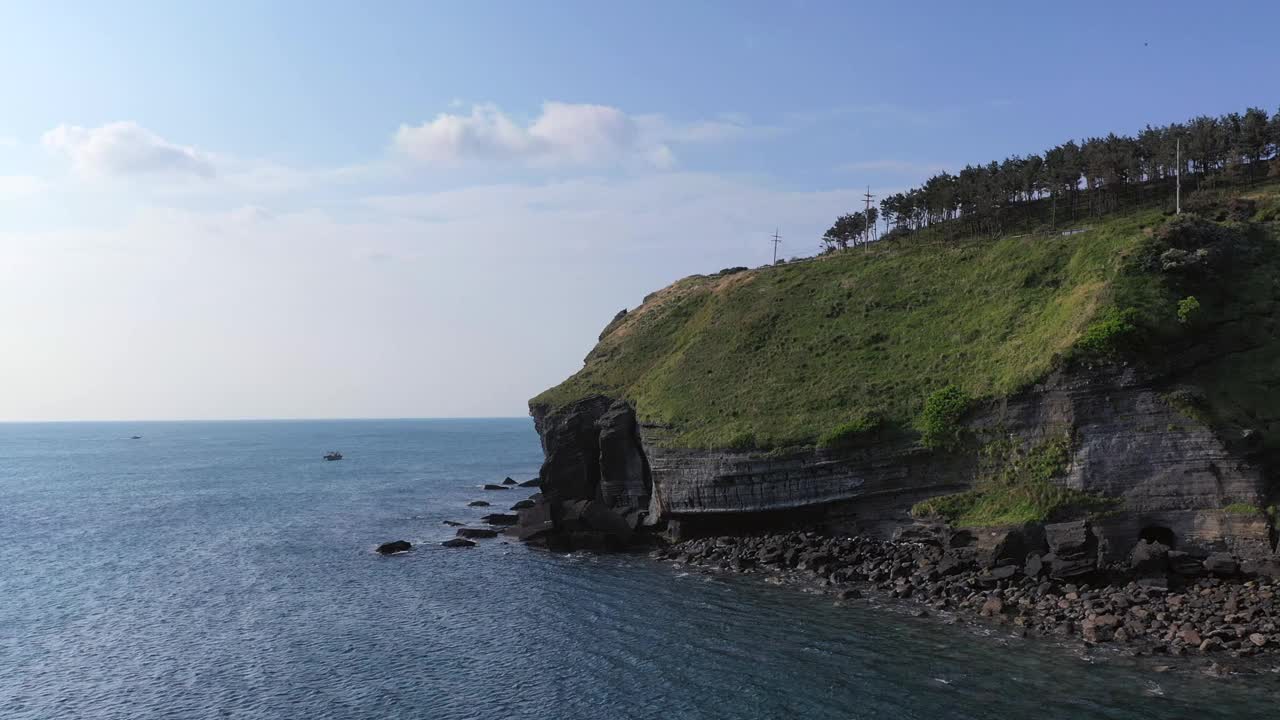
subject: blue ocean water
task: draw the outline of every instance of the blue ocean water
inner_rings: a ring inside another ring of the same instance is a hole
[[[531,490],[482,491],[481,483],[534,476],[541,454],[529,420],[0,424],[0,717],[5,720],[99,718],[371,719],[376,718],[1012,718],[1264,717],[1274,713],[1277,676],[1230,681],[1152,672],[1149,666],[1104,655],[1087,661],[1068,650],[859,607],[835,607],[830,599],[743,579],[688,574],[642,557],[555,555],[492,539],[474,550],[447,550],[436,544],[454,534],[443,520],[474,521],[488,509],[467,508],[467,501],[486,498],[502,511]],[[420,545],[411,553],[385,558],[372,552],[377,543],[402,537]],[[330,448],[346,453],[341,463],[319,459]]]

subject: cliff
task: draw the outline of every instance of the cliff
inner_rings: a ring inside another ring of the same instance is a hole
[[[1069,235],[1059,233],[936,244],[907,239],[790,264],[687,278],[646,298],[642,306],[614,317],[578,373],[530,402],[546,455],[541,477],[546,502],[525,534],[565,548],[625,545],[655,527],[671,539],[803,527],[889,538],[915,523],[940,521],[1002,538],[998,529],[1074,521],[1087,522],[1099,560],[1123,557],[1140,538],[1155,539],[1202,556],[1221,551],[1257,561],[1275,558],[1276,449],[1280,446],[1280,326],[1280,235],[1273,223],[1168,216],[1137,210]],[[937,439],[930,398],[940,395],[957,407]],[[1277,189],[1264,187],[1249,202],[1273,202]]]

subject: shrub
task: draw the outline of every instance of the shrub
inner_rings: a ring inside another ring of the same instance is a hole
[[[754,433],[747,431],[742,431],[731,436],[727,444],[728,449],[740,451],[748,451],[757,449],[757,442]]]
[[[1264,515],[1264,511],[1259,507],[1246,503],[1240,502],[1236,502],[1225,506],[1223,509],[1228,514],[1244,516],[1260,516]]]
[[[936,391],[927,398],[922,412],[917,423],[917,428],[921,433],[921,442],[925,447],[936,448],[952,446],[959,441],[961,428],[960,421],[971,404],[971,398],[961,389],[953,385]]]
[[[1139,312],[1133,307],[1122,309],[1111,307],[1104,311],[1098,319],[1087,327],[1075,346],[1076,350],[1085,356],[1097,359],[1113,359],[1131,347],[1138,328],[1135,322]]]
[[[830,429],[819,438],[818,445],[824,448],[842,448],[853,447],[872,438],[882,428],[883,420],[879,415],[874,413],[868,413]]]
[[[1080,516],[1107,512],[1116,506],[1116,500],[1086,493],[1061,486],[1052,481],[1065,473],[1070,463],[1070,439],[1066,437],[1046,442],[1022,454],[1015,445],[996,443],[984,449],[989,464],[972,490],[933,498],[920,502],[912,508],[912,516],[941,518],[956,526],[981,527],[1064,520]]]
[[[1180,323],[1186,324],[1197,315],[1201,307],[1200,303],[1195,296],[1189,296],[1179,301],[1177,307],[1177,315]]]

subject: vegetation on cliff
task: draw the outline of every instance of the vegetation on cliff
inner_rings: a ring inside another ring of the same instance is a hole
[[[1251,429],[1254,443],[1273,444],[1280,431],[1280,385],[1273,376],[1280,356],[1280,251],[1270,209],[1280,206],[1280,186],[1264,186],[1204,203],[1200,214],[1172,218],[1156,206],[1120,212],[1078,228],[1076,233],[1044,232],[994,238],[928,239],[925,232],[784,265],[686,278],[647,297],[641,306],[615,319],[579,372],[531,401],[550,410],[592,393],[624,398],[636,405],[641,421],[671,426],[673,443],[686,447],[762,449],[824,442],[832,447],[858,435],[866,418],[877,417],[877,431],[915,432],[930,394],[948,386],[979,401],[1008,395],[1031,385],[1065,362],[1112,362],[1140,356],[1162,373],[1198,387],[1215,418],[1234,427]],[[1246,211],[1255,222],[1233,220]],[[1197,298],[1193,311],[1183,300]]]
[[[972,490],[932,498],[912,507],[913,516],[943,519],[953,526],[970,527],[1016,525],[1064,520],[1091,513],[1105,512],[1115,507],[1116,500],[1095,496],[1065,487],[1052,481],[1066,473],[1070,457],[1070,436],[1050,439],[1025,451],[1007,439],[983,445],[980,455],[980,475]]]

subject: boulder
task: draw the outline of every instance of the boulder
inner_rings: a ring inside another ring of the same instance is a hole
[[[514,504],[510,509],[512,511],[516,511],[532,507],[535,505],[535,501],[531,499],[524,499]]]
[[[1234,557],[1226,553],[1214,553],[1204,560],[1204,569],[1215,576],[1224,577],[1229,577],[1238,574],[1239,570],[1239,564]]]
[[[486,501],[480,500],[476,500],[469,503],[468,504],[469,507],[489,507],[490,503]]]
[[[465,523],[449,520],[445,520],[442,524],[453,527],[462,527]]]
[[[440,543],[442,546],[452,548],[471,548],[476,546],[476,543],[470,540],[457,537]]]
[[[1004,609],[1004,602],[999,596],[993,595],[988,597],[981,607],[980,614],[985,617],[988,617],[1000,615]]]
[[[388,555],[398,553],[405,552],[411,549],[411,543],[403,540],[399,540],[380,544],[377,549],[377,552],[384,555]]]
[[[1246,560],[1240,563],[1240,572],[1246,575],[1267,578],[1274,580],[1280,580],[1280,559],[1267,557],[1269,558]]]
[[[1169,566],[1172,571],[1180,575],[1192,577],[1202,575],[1205,571],[1205,567],[1202,559],[1193,556],[1186,552],[1180,551],[1169,551],[1167,557]]]
[[[518,523],[507,532],[511,535],[525,542],[541,541],[550,533],[554,531],[550,504],[540,500],[530,507],[522,509],[518,513]]]
[[[541,482],[541,478],[534,478],[518,483],[518,487],[540,487]]]
[[[510,477],[506,477],[501,484],[507,486],[513,486],[517,485],[517,481],[516,481]]]
[[[1168,558],[1169,548],[1162,543],[1142,540],[1135,545],[1130,554],[1129,561],[1129,568],[1136,577],[1157,577],[1165,574],[1169,566]]]
[[[893,533],[892,540],[896,543],[909,542],[933,545],[943,545],[942,528],[935,524],[917,523],[896,528]]]
[[[498,484],[485,484],[483,487],[484,490],[507,490],[510,488],[504,485]]]
[[[1044,564],[1041,556],[1036,554],[1030,554],[1024,565],[1024,574],[1029,578],[1037,579],[1044,573]]]
[[[482,517],[481,521],[489,525],[504,526],[512,526],[517,524],[518,520],[518,516],[513,514],[499,513],[492,513]]]
[[[1049,524],[1044,526],[1045,536],[1050,552],[1060,557],[1084,554],[1093,554],[1096,550],[1096,539],[1093,535],[1086,520]]]
[[[481,528],[463,527],[457,529],[456,534],[458,538],[492,538],[497,536],[498,531],[491,528]]]

